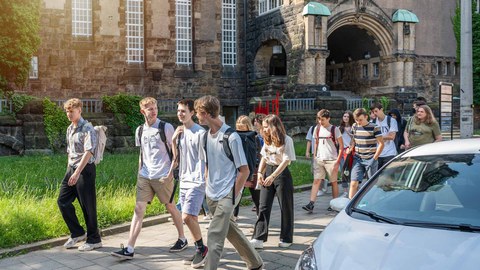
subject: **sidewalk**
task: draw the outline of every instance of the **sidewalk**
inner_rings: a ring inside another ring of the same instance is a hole
[[[134,259],[129,261],[121,261],[109,254],[113,251],[117,251],[122,243],[126,243],[128,236],[128,232],[103,237],[103,248],[88,252],[80,252],[76,249],[65,250],[61,245],[49,249],[31,252],[27,254],[0,260],[0,269],[24,270],[31,269],[87,269],[91,270],[98,269],[194,269],[189,266],[183,265],[182,260],[193,255],[194,247],[189,230],[184,225],[185,233],[189,242],[189,248],[179,253],[168,253],[169,247],[177,240],[177,233],[172,222],[168,222],[148,227],[144,227],[137,241]],[[331,198],[330,193],[318,198],[314,212],[310,215],[300,208],[308,202],[310,191],[294,193],[294,207],[295,219],[294,244],[288,249],[278,248],[279,237],[280,213],[277,200],[275,200],[272,212],[269,239],[265,244],[263,250],[259,250],[261,256],[265,263],[263,269],[293,269],[300,255],[314,240],[335,215],[334,212],[325,211]],[[230,243],[227,240],[219,269],[245,269],[246,265],[240,258]],[[255,213],[251,211],[252,206],[245,206],[240,208],[240,218],[238,222],[247,238],[251,238],[254,223],[256,219]],[[205,242],[207,232],[205,227],[208,223],[201,215],[199,220]]]

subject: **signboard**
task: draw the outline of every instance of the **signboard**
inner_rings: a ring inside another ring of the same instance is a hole
[[[439,122],[440,128],[442,132],[446,132],[450,131],[451,139],[453,139],[453,83],[439,82],[439,98],[440,106]]]

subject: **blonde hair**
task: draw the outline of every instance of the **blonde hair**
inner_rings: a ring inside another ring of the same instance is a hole
[[[285,128],[281,120],[278,116],[273,114],[269,114],[263,119],[263,123],[267,124],[270,130],[269,134],[265,133],[264,134],[264,140],[267,145],[271,145],[272,143],[277,147],[279,147],[285,144],[286,132]]]
[[[240,115],[236,122],[236,129],[241,131],[245,131],[245,127],[248,131],[253,131],[253,126],[249,117],[245,115]]]
[[[80,99],[76,98],[72,98],[64,102],[64,109],[67,110],[73,108],[77,108],[82,109],[83,105],[82,101]]]
[[[423,122],[428,125],[430,125],[437,122],[430,107],[427,105],[421,105],[416,108],[417,111],[421,108],[425,110],[426,116],[425,120]],[[417,114],[415,114],[414,117],[415,124],[419,125],[422,121],[418,118]]]
[[[139,104],[140,108],[145,108],[147,105],[152,104],[156,106],[157,104],[157,100],[155,98],[151,97],[146,97],[141,100],[140,100]]]
[[[196,100],[195,101],[195,111],[198,112],[204,112],[208,114],[213,118],[217,118],[219,116],[220,110],[220,101],[215,97],[210,95],[206,95],[201,97]]]

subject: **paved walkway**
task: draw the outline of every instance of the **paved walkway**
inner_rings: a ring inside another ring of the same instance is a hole
[[[118,250],[121,243],[126,243],[128,236],[128,232],[103,237],[103,248],[88,252],[80,252],[75,249],[67,250],[60,246],[38,251],[31,252],[27,254],[0,260],[0,269],[10,269],[14,270],[31,269],[126,269],[130,270],[141,269],[193,269],[182,264],[183,259],[192,255],[194,251],[193,245],[188,228],[184,226],[189,243],[189,248],[179,253],[168,253],[169,247],[176,241],[177,234],[172,222],[168,222],[148,227],[144,227],[137,241],[135,259],[128,261],[121,261],[110,255],[110,252]],[[265,262],[264,269],[294,269],[296,263],[303,250],[308,247],[335,215],[334,213],[326,211],[330,198],[329,194],[318,198],[313,214],[308,214],[300,207],[308,202],[309,190],[294,194],[295,229],[294,234],[294,244],[288,249],[278,248],[279,235],[280,213],[277,201],[275,201],[271,219],[269,241],[265,243],[264,249],[259,251],[261,256]],[[247,267],[227,240],[219,269],[244,269]],[[247,237],[251,237],[256,216],[250,206],[241,207],[238,223]],[[207,233],[205,226],[209,223],[200,218],[202,231],[205,240]]]

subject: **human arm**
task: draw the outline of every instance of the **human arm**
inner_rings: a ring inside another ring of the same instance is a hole
[[[312,143],[311,141],[307,141],[305,155],[306,158],[310,158],[310,154]]]
[[[88,151],[85,151],[79,163],[74,172],[70,177],[68,181],[68,185],[71,186],[75,185],[77,182],[81,173],[87,164],[90,159],[93,155],[92,152]]]
[[[239,195],[242,190],[247,179],[249,175],[250,171],[248,167],[248,165],[243,165],[238,168],[238,171],[235,182],[235,195],[237,196],[241,196]]]
[[[384,144],[383,137],[381,136],[377,137],[376,136],[377,142],[377,148],[373,158],[375,159],[373,160],[378,160],[378,158],[383,150],[384,146]]]

